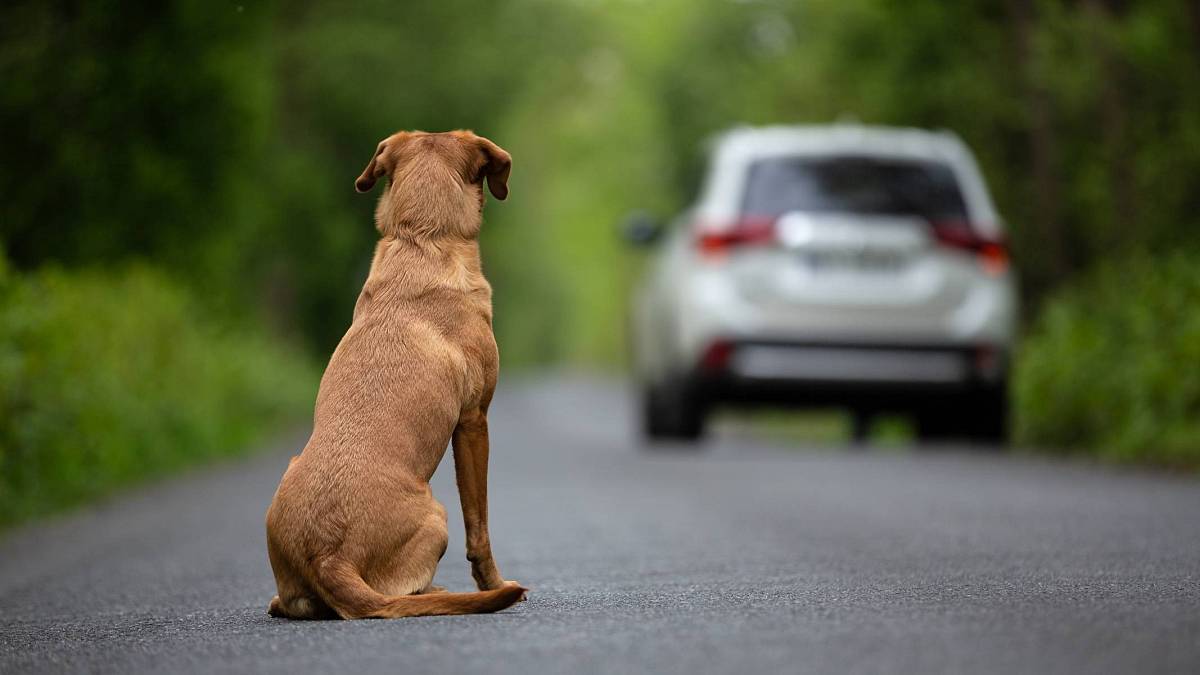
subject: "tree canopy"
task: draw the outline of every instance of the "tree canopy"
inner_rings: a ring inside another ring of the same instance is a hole
[[[1030,312],[1044,294],[1100,261],[1196,242],[1200,194],[1191,184],[1200,172],[1200,9],[1184,0],[981,0],[957,3],[909,3],[892,0],[659,0],[394,3],[375,1],[235,4],[174,0],[146,8],[106,2],[14,2],[0,9],[0,132],[7,159],[0,173],[0,235],[14,267],[102,265],[137,257],[167,269],[223,310],[259,317],[324,351],[342,334],[370,255],[372,198],[354,194],[351,184],[379,139],[398,128],[473,128],[513,153],[512,200],[488,206],[484,236],[485,265],[496,290],[498,335],[510,362],[611,362],[619,359],[625,292],[639,262],[615,238],[613,224],[636,207],[666,215],[686,204],[699,171],[703,139],[731,125],[838,121],[952,128],[976,150],[1007,221]]]

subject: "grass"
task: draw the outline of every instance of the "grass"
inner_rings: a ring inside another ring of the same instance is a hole
[[[797,446],[835,446],[849,444],[852,440],[852,416],[848,411],[833,409],[796,410],[776,408],[759,410],[733,410],[720,413],[719,418],[740,426],[749,426],[758,434],[775,442]],[[872,420],[869,441],[874,446],[902,446],[911,444],[914,436],[911,424],[903,415],[879,415]]]
[[[205,316],[185,291],[160,273],[141,266],[112,271],[66,272],[50,268],[24,277],[0,268],[0,527],[97,499],[121,487],[218,458],[241,453],[268,434],[310,412],[317,374],[304,356],[252,332],[221,326]]]

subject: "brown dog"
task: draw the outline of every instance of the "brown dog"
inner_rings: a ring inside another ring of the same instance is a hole
[[[482,274],[477,240],[484,201],[483,181],[497,199],[506,199],[511,157],[497,145],[466,130],[446,133],[400,132],[380,142],[373,158],[355,184],[359,193],[369,191],[381,176],[391,180],[376,209],[376,225],[381,234],[368,277],[354,310],[352,324],[330,359],[317,396],[313,433],[305,449],[287,468],[266,517],[268,550],[278,589],[268,613],[289,618],[382,618],[498,611],[522,599],[526,589],[502,578],[492,557],[487,522],[488,409],[498,374],[498,354],[491,327],[491,288]],[[432,495],[429,482],[451,439],[467,539],[467,554],[479,592],[449,593],[430,584],[447,544],[446,510]]]

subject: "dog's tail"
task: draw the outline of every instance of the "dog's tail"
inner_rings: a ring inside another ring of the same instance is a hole
[[[394,618],[439,615],[451,615],[495,612],[507,608],[523,598],[527,590],[516,583],[492,590],[462,593],[438,593],[400,596],[387,596],[371,588],[347,561],[336,559],[327,559],[316,566],[319,593],[329,606],[344,619],[375,618]]]

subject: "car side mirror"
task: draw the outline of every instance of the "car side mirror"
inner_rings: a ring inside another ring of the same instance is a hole
[[[661,237],[663,230],[661,223],[648,213],[644,211],[636,211],[629,214],[624,220],[621,228],[623,237],[629,244],[639,247],[646,247],[654,243]]]

